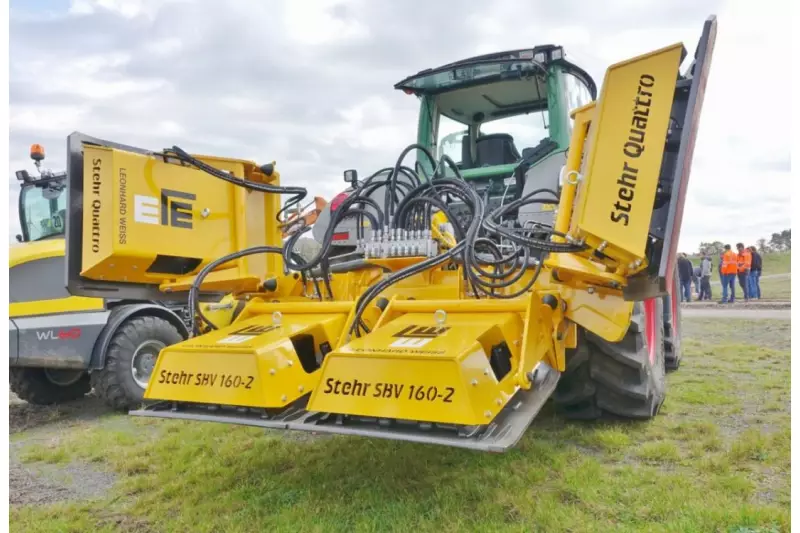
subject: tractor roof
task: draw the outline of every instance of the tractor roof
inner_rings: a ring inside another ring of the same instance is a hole
[[[562,46],[543,45],[532,48],[487,54],[453,62],[439,67],[424,70],[397,83],[394,87],[410,94],[434,96],[441,113],[464,124],[474,124],[547,108],[547,67],[552,64],[559,64],[568,72],[582,80],[588,87],[592,97],[596,99],[596,85],[588,73],[566,60]]]

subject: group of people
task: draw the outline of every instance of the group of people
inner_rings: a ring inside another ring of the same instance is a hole
[[[719,261],[717,269],[722,287],[722,299],[719,303],[733,303],[735,299],[735,286],[737,278],[745,301],[761,298],[760,281],[762,266],[762,258],[754,246],[746,247],[741,243],[737,243],[735,253],[729,244],[724,245],[724,250],[719,256]],[[712,300],[711,279],[713,268],[713,262],[710,253],[701,253],[700,265],[695,267],[685,253],[679,254],[678,261],[678,270],[681,289],[681,302],[691,302],[693,284],[700,300]]]

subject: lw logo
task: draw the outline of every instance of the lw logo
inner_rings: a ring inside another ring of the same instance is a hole
[[[192,212],[193,204],[188,201],[196,201],[196,194],[167,189],[161,189],[160,202],[157,198],[143,195],[134,195],[134,222],[157,225],[168,226],[179,228],[192,229],[193,216]]]
[[[445,334],[449,327],[437,327],[410,325],[392,336],[399,339],[390,344],[390,347],[417,348],[423,347],[434,339]]]
[[[37,339],[41,341],[46,340],[75,340],[81,337],[81,328],[72,328],[65,330],[54,330],[36,331]]]

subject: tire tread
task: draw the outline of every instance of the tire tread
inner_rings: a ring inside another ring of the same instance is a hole
[[[664,323],[660,302],[656,302],[655,309],[656,334],[655,339],[657,351],[656,364],[651,367],[645,334],[644,307],[642,303],[635,303],[631,325],[622,340],[616,343],[607,342],[579,327],[578,348],[568,351],[567,370],[562,376],[553,397],[556,410],[567,418],[585,420],[597,419],[608,415],[633,419],[647,419],[655,416],[663,403],[666,389],[664,371]],[[576,356],[577,352],[586,352]]]
[[[123,376],[129,372],[130,363],[127,354],[131,354],[141,342],[150,338],[157,338],[165,335],[174,337],[176,343],[183,338],[177,329],[168,321],[159,317],[147,316],[140,316],[130,319],[124,323],[114,335],[107,351],[104,367],[91,373],[92,385],[97,393],[109,407],[115,410],[127,410],[143,402],[124,382]]]
[[[10,369],[10,390],[16,394],[19,398],[29,403],[37,405],[49,405],[77,400],[81,398],[91,391],[91,386],[88,374],[83,375],[76,383],[65,386],[56,385],[48,380],[43,369],[38,368],[15,367]]]

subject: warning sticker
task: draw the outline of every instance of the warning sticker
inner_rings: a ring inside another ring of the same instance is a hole
[[[420,348],[426,345],[435,339],[443,335],[450,329],[449,327],[409,325],[393,335],[397,340],[392,342],[388,347],[403,348]]]
[[[219,344],[238,344],[246,342],[255,337],[250,335],[233,335],[224,338],[216,342]]]
[[[252,325],[232,332],[232,334],[224,338],[217,341],[217,344],[241,344],[261,335],[272,331],[278,329],[279,326],[274,325],[266,326]]]

